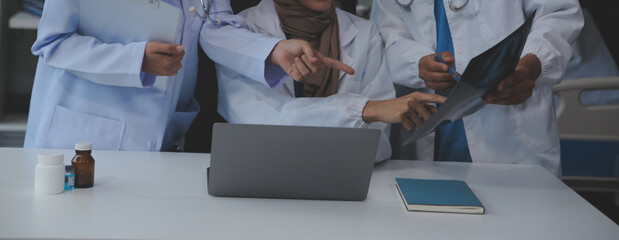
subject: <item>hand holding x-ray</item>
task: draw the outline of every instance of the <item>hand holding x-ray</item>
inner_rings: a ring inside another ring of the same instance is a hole
[[[492,99],[500,96],[504,86],[500,89],[496,89],[502,81],[516,72],[522,52],[531,28],[535,14],[535,11],[520,27],[507,37],[491,48],[471,60],[460,78],[461,79],[443,105],[433,115],[411,134],[411,136],[401,145],[407,145],[431,133],[437,129],[445,125],[474,113],[483,108],[486,104],[483,99],[496,100]]]
[[[446,52],[436,53],[442,57],[443,62],[436,61],[436,54],[432,54],[422,57],[419,62],[419,77],[423,80],[426,87],[435,90],[436,92],[445,94],[451,91],[455,86],[457,82],[455,81],[453,76],[448,72],[448,69],[455,66],[455,58],[451,52],[445,51]]]

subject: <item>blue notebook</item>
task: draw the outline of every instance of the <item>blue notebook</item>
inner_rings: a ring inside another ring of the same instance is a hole
[[[482,204],[464,181],[452,180],[432,180],[420,179],[396,178],[396,185],[406,206],[409,211],[421,211],[438,212],[457,213],[484,214],[485,210]]]

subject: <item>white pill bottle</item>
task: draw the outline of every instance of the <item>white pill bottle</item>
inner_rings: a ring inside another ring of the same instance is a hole
[[[34,188],[36,193],[47,194],[55,194],[62,193],[64,189],[65,165],[63,164],[64,154],[39,154],[37,158],[38,162],[35,168],[35,184]]]

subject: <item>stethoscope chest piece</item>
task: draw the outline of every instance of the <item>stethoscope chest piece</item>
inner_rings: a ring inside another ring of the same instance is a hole
[[[204,0],[200,0],[204,14],[205,15],[200,15],[197,11],[197,9],[193,6],[192,5],[189,9],[189,11],[193,13],[197,16],[203,19],[207,19],[211,21],[216,21],[219,25],[220,21],[219,19],[215,20],[212,19],[209,14],[210,12],[211,4],[210,0]]]
[[[396,1],[399,5],[403,7],[408,7],[406,8],[410,7],[413,1],[414,0],[396,0]]]
[[[464,10],[467,5],[469,1],[470,0],[449,0],[448,3],[449,7],[452,11],[457,12]]]

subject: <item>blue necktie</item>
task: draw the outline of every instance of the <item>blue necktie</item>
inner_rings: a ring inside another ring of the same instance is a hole
[[[461,119],[442,127],[435,132],[435,142],[434,157],[435,161],[447,161],[472,162],[471,158],[462,119]],[[434,10],[437,27],[437,53],[448,51],[454,54],[452,39],[445,11],[443,0],[435,0]]]

